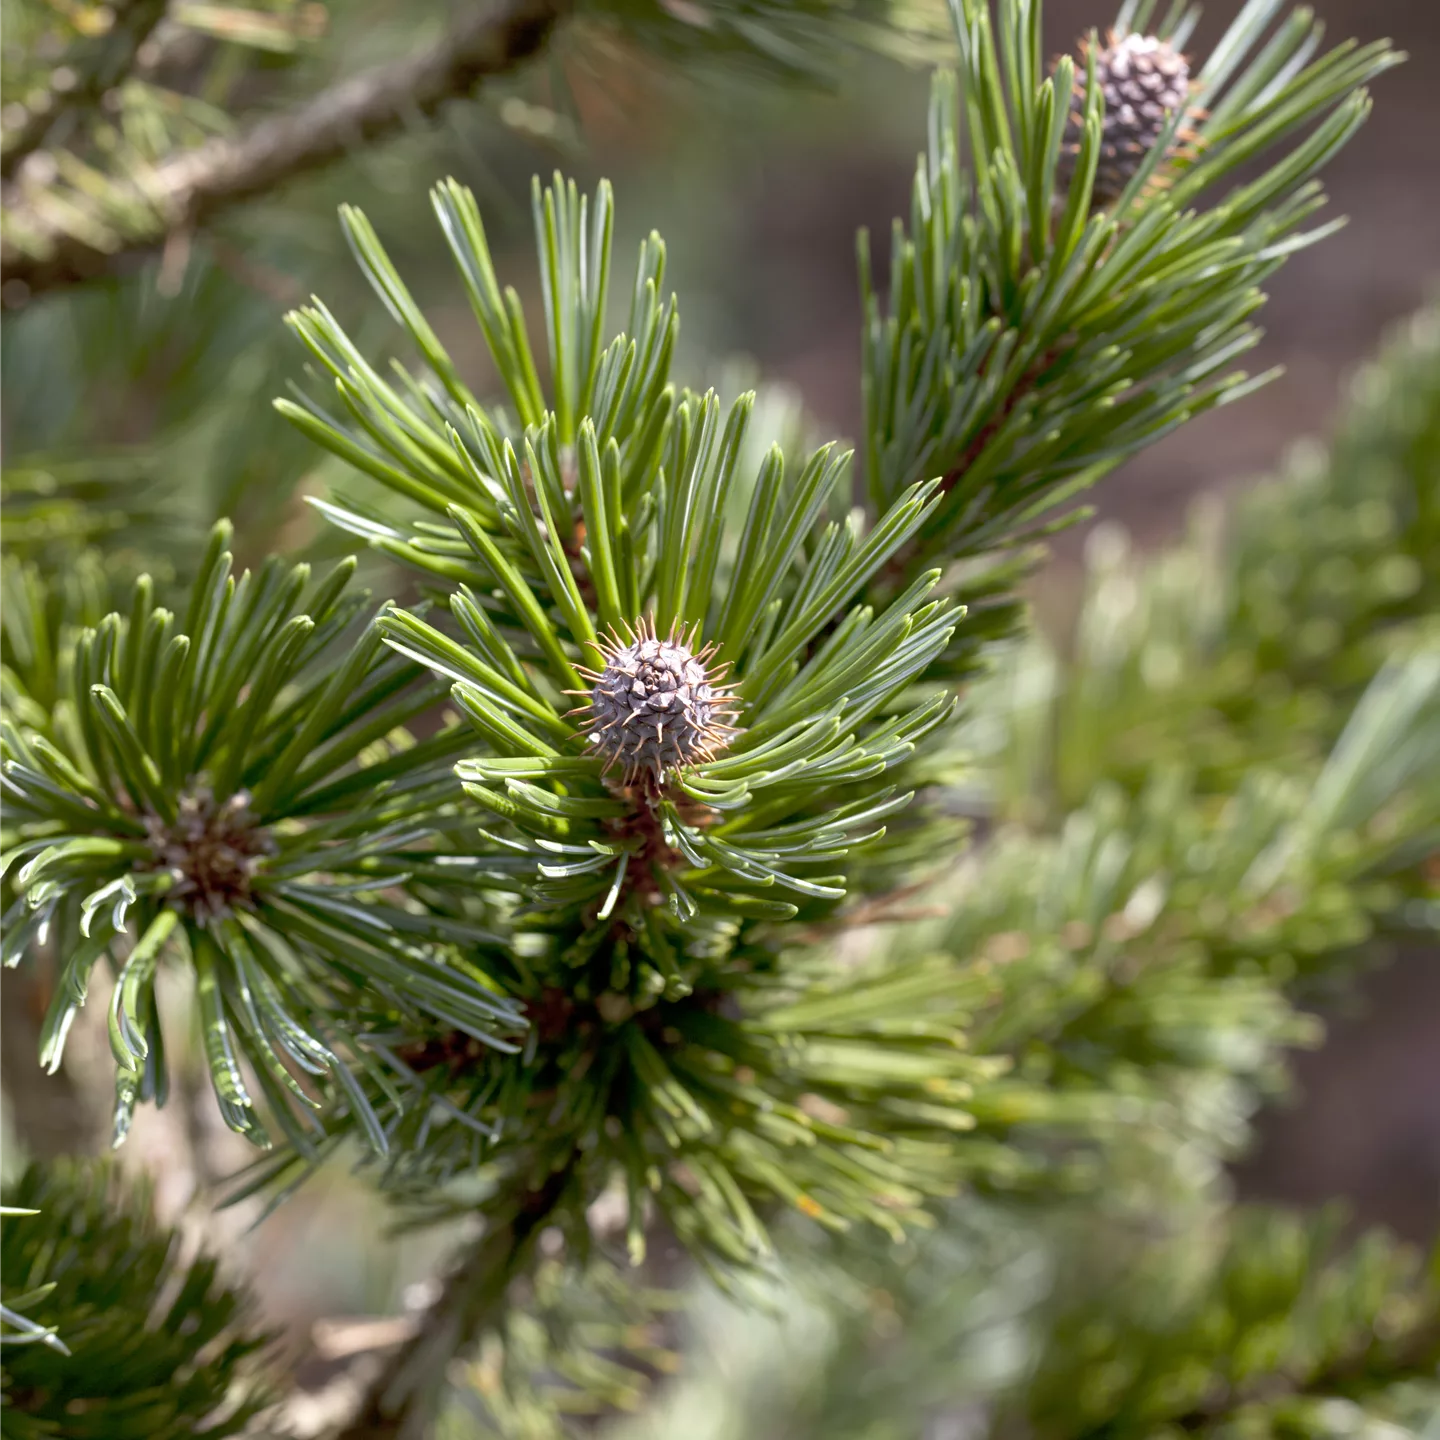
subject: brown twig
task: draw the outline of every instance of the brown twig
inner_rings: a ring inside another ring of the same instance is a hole
[[[559,1206],[571,1182],[568,1169],[554,1171],[537,1189],[518,1191],[488,1207],[486,1229],[480,1240],[460,1255],[434,1301],[389,1355],[371,1382],[356,1413],[335,1435],[333,1440],[422,1440],[430,1434],[450,1364],[472,1346],[487,1325],[502,1313],[510,1283],[528,1267],[539,1234]]]
[[[14,232],[28,236],[26,251],[11,243],[0,248],[0,282],[16,293],[20,281],[26,296],[112,272],[123,258],[154,249],[171,233],[195,230],[235,204],[269,193],[293,178],[328,165],[353,150],[386,139],[418,117],[432,117],[448,100],[468,94],[480,80],[507,72],[537,53],[569,4],[569,0],[472,0],[433,46],[339,82],[293,110],[259,122],[241,135],[217,139],[166,159],[136,179],[116,182],[113,210],[135,209],[147,219],[115,237],[110,248],[68,231],[52,211],[27,200],[22,183],[5,199]]]

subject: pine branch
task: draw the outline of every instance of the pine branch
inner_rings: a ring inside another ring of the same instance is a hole
[[[118,183],[108,210],[134,215],[112,246],[69,230],[58,216],[23,193],[6,197],[9,228],[26,236],[25,250],[10,242],[0,253],[0,283],[21,281],[31,295],[111,272],[123,261],[202,226],[237,203],[274,191],[294,178],[333,163],[358,146],[380,143],[420,117],[431,117],[448,101],[468,94],[481,80],[508,72],[536,54],[568,6],[565,0],[479,0],[467,7],[437,42],[421,51],[338,82],[298,108],[258,123],[241,136],[221,138],[163,161],[138,179]]]
[[[917,169],[909,225],[895,224],[886,295],[871,265],[868,238],[860,239],[865,483],[874,508],[920,477],[943,476],[937,503],[911,544],[868,589],[883,599],[922,563],[943,559],[951,571],[942,590],[974,608],[939,667],[956,679],[973,672],[982,646],[1015,628],[1014,588],[1035,540],[1078,517],[1063,508],[1126,458],[1199,413],[1239,399],[1270,378],[1230,368],[1259,338],[1252,316],[1265,299],[1261,287],[1289,254],[1330,234],[1334,224],[1302,228],[1325,202],[1317,175],[1366,118],[1369,84],[1404,58],[1384,44],[1342,44],[1316,58],[1323,31],[1307,9],[1281,21],[1284,0],[1248,3],[1203,66],[1196,57],[1191,114],[1175,109],[1158,135],[1129,147],[1117,193],[1112,128],[1128,123],[1119,72],[1102,72],[1105,55],[1085,46],[1046,73],[1038,6],[1018,0],[950,0],[961,48],[959,77],[942,76],[934,91],[928,148]],[[1138,30],[1177,59],[1195,23],[1195,7],[1126,4],[1117,18],[1117,31]],[[1264,173],[1239,184],[1238,167],[1264,154]],[[1178,143],[1193,120],[1193,143]]]
[[[149,575],[135,581],[126,617],[112,612],[93,627],[51,629],[51,608],[34,598],[6,632],[0,746],[6,798],[4,964],[54,944],[60,971],[40,1032],[41,1064],[55,1070],[94,969],[107,954],[120,967],[110,1035],[117,1062],[115,1140],[123,1139],[139,1100],[165,1100],[169,1071],[153,984],[162,958],[184,954],[194,966],[209,1068],[226,1122],[262,1145],[268,1136],[240,1062],[248,1062],[265,1108],[293,1146],[312,1153],[320,1091],[335,1083],[378,1150],[388,1143],[350,1068],[374,1064],[353,1027],[362,1003],[403,987],[402,1013],[425,996],[430,1015],[478,1042],[511,1045],[499,1032],[524,1027],[518,1008],[485,982],[475,963],[493,937],[466,918],[416,910],[404,892],[413,860],[430,857],[456,793],[449,766],[466,733],[455,725],[416,743],[404,726],[431,708],[441,689],[386,652],[369,626],[355,633],[365,595],[346,592],[353,561],[312,582],[308,566],[272,562],[236,575],[223,524],[214,529],[183,617],[158,604]],[[392,1006],[382,1030],[403,1042],[407,1021]]]
[[[567,1197],[572,1181],[571,1173],[563,1167],[552,1172],[536,1189],[515,1188],[506,1199],[489,1204],[483,1237],[457,1258],[438,1296],[410,1335],[392,1352],[367,1391],[355,1416],[336,1435],[333,1440],[425,1440],[443,1394],[446,1372],[458,1356],[466,1354],[486,1327],[497,1323],[506,1305],[509,1286],[529,1265],[537,1237]]]
[[[42,99],[28,108],[24,119],[0,152],[0,179],[12,181],[24,161],[47,143],[68,120],[71,128],[130,72],[140,48],[166,14],[169,0],[120,0],[112,8],[114,18],[103,35],[81,38],[54,72]]]

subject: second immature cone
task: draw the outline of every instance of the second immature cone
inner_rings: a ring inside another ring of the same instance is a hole
[[[1098,165],[1092,193],[1093,206],[1109,205],[1119,198],[1149,152],[1160,141],[1171,115],[1187,108],[1190,92],[1190,67],[1185,56],[1161,38],[1132,33],[1121,36],[1111,33],[1105,46],[1095,53],[1096,79],[1105,101]],[[1085,93],[1084,64],[1078,67],[1071,113],[1062,146],[1060,165],[1061,180],[1069,184],[1079,155]]]

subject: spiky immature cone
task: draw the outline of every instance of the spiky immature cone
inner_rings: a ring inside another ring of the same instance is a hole
[[[651,621],[643,620],[625,637],[612,633],[601,646],[603,669],[581,671],[593,684],[584,728],[609,768],[623,764],[626,784],[647,776],[658,786],[669,773],[713,758],[735,731],[723,720],[737,702],[721,682],[726,666],[713,667],[714,646],[693,652],[695,634],[674,626],[666,639],[659,638]]]
[[[1111,32],[1106,45],[1095,53],[1096,79],[1105,101],[1099,157],[1092,195],[1093,206],[1107,205],[1119,198],[1149,152],[1159,142],[1171,115],[1186,108],[1190,92],[1190,69],[1185,56],[1159,37],[1131,33],[1121,36]],[[1072,108],[1061,149],[1060,178],[1068,187],[1078,159],[1083,128],[1086,66],[1082,63],[1077,69]]]

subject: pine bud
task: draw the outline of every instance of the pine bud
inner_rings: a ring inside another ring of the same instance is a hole
[[[692,651],[695,635],[676,625],[665,640],[658,637],[652,621],[643,620],[624,638],[612,632],[599,646],[604,664],[600,671],[582,669],[581,673],[594,681],[587,705],[578,708],[588,713],[583,727],[608,768],[622,764],[627,785],[645,776],[658,786],[669,773],[713,758],[736,731],[722,720],[738,704],[721,682],[728,666],[713,667],[714,646]]]
[[[170,826],[152,814],[144,818],[155,866],[172,871],[176,881],[166,893],[166,900],[202,921],[226,917],[250,904],[252,879],[263,858],[276,852],[274,840],[254,823],[246,792],[237,793],[220,803],[206,787],[180,797],[176,821]]]
[[[1190,70],[1186,57],[1161,38],[1133,33],[1120,36],[1111,31],[1106,45],[1095,54],[1096,79],[1105,101],[1098,162],[1091,203],[1100,207],[1118,199],[1164,132],[1173,112],[1185,110],[1190,92]],[[1068,186],[1080,152],[1085,94],[1085,65],[1077,67],[1072,108],[1061,149],[1060,178]]]

